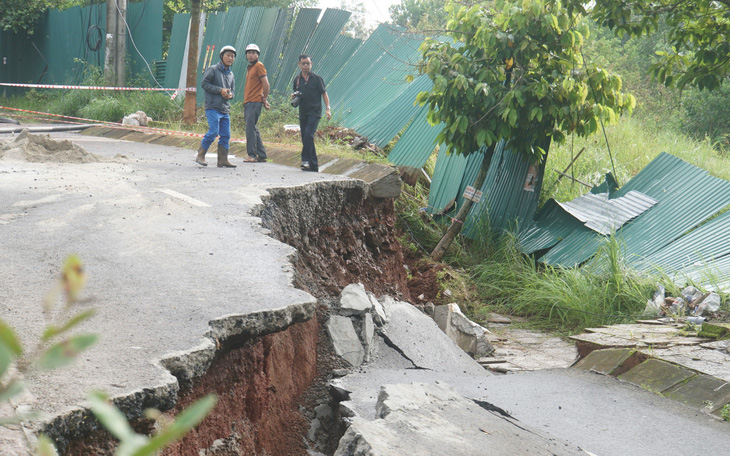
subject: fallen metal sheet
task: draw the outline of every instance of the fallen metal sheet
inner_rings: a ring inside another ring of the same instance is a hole
[[[730,204],[730,182],[712,176],[706,171],[669,154],[660,153],[653,161],[615,193],[616,198],[627,195],[630,191],[638,191],[659,202],[651,208],[616,230],[616,237],[621,243],[623,257],[630,266],[646,264],[648,258],[652,258],[652,266],[661,269],[665,263],[674,265],[673,260],[693,252],[698,252],[694,258],[715,258],[713,265],[715,273],[725,278],[730,272],[730,259],[725,261],[730,251],[723,243],[727,236],[718,234],[702,236],[702,231],[692,237],[692,233],[711,219]],[[577,226],[569,232],[562,230],[559,240],[539,260],[547,264],[574,267],[595,261],[594,255],[607,238],[584,226]],[[528,230],[531,239],[542,239],[537,244],[543,248],[559,237],[549,234],[561,227],[563,222],[553,220],[550,225],[539,227],[535,223]],[[701,268],[692,263],[679,270],[689,277],[704,274]],[[716,288],[720,290],[725,289],[729,282],[725,279],[720,279]],[[561,218],[565,224],[575,223],[574,216],[565,216]],[[723,227],[716,221],[717,225],[708,223],[707,231]],[[549,231],[545,236],[539,232],[544,229]],[[718,253],[724,256],[718,260]],[[661,255],[653,256],[661,251]]]
[[[604,235],[609,235],[619,229],[627,222],[642,214],[656,204],[658,201],[638,191],[632,190],[622,197],[610,199],[608,193],[588,193],[566,203],[557,203],[569,213],[582,222],[590,229]]]

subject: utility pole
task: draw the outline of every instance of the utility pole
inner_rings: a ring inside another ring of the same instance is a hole
[[[105,64],[104,73],[107,84],[117,86],[124,86],[126,74],[126,43],[127,31],[126,20],[127,0],[107,0],[106,25],[106,37]]]
[[[117,13],[115,0],[107,0],[106,21],[105,52],[105,65],[104,70],[105,80],[108,85],[115,85],[116,61],[116,23]]]
[[[126,82],[126,67],[127,45],[127,24],[126,20],[127,16],[127,0],[117,0],[117,5],[118,9],[116,30],[117,34],[117,40],[116,47],[117,51],[116,70],[116,87],[124,87]]]

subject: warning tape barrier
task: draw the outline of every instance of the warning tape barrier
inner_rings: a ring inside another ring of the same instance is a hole
[[[84,86],[64,85],[42,84],[5,83],[0,82],[0,86],[14,87],[33,88],[56,89],[75,89],[98,90],[134,91],[168,91],[166,92],[175,91],[173,92],[182,91],[190,91],[194,92],[198,90],[194,87],[182,88],[155,88],[133,87],[119,87],[97,86]]]
[[[186,132],[149,127],[126,125],[118,123],[56,114],[9,107],[0,106],[0,109],[11,111],[48,116],[59,118],[71,119],[83,122],[72,122],[55,119],[53,121],[70,124],[78,124],[78,125],[91,123],[96,125],[110,128],[130,130],[146,133],[156,133],[168,135],[183,136],[202,138],[206,135],[202,134]],[[26,116],[17,114],[6,114],[13,117],[28,118],[38,120],[47,120],[42,118]],[[300,147],[289,144],[268,142],[266,143],[283,147]],[[246,139],[230,138],[230,142],[246,143]]]

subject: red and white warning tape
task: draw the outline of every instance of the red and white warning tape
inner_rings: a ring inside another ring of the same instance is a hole
[[[196,87],[189,87],[184,89],[172,88],[154,88],[132,87],[119,87],[97,86],[86,86],[64,85],[42,84],[4,83],[0,82],[0,86],[31,88],[58,89],[75,89],[98,90],[138,91],[176,91],[180,90],[189,91],[196,91]]]

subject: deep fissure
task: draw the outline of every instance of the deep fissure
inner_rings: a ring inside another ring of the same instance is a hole
[[[393,200],[369,196],[369,186],[361,181],[344,181],[315,183],[297,187],[271,189],[256,212],[270,236],[295,248],[298,253],[291,258],[294,267],[293,284],[319,299],[314,312],[293,309],[288,321],[280,316],[262,315],[241,316],[234,324],[238,333],[226,336],[225,330],[213,328],[210,335],[217,349],[212,357],[200,356],[198,370],[179,367],[178,359],[162,363],[177,377],[180,388],[175,404],[165,413],[171,418],[201,396],[213,392],[218,395],[219,402],[209,416],[194,430],[164,451],[164,455],[306,455],[308,449],[332,455],[345,429],[334,399],[328,389],[328,381],[348,366],[333,353],[324,326],[331,303],[346,285],[359,282],[372,292],[409,300],[403,256],[394,232],[395,216]],[[64,454],[112,454],[115,442],[110,435],[96,426],[85,424],[73,432],[68,422],[58,423],[53,434]],[[155,423],[142,417],[139,410],[130,420],[138,432],[151,433]],[[262,319],[273,326],[259,327]],[[286,329],[273,329],[278,325],[284,325]]]

